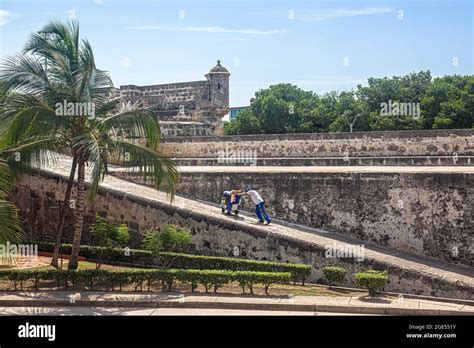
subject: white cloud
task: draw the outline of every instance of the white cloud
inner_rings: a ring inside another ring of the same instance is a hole
[[[123,57],[121,61],[120,60],[120,65],[126,67],[131,67],[133,64],[132,60],[128,57]]]
[[[103,5],[103,0],[93,0],[94,3],[98,5]]]
[[[7,24],[10,20],[12,15],[10,11],[2,10],[0,10],[0,27],[1,27]]]
[[[175,28],[145,25],[147,26],[133,26],[125,27],[125,29],[140,30],[151,30],[174,31],[194,32],[217,33],[234,33],[238,34],[259,35],[267,35],[282,34],[287,32],[287,29],[267,30],[253,29],[249,28],[245,29],[231,29],[223,27],[212,26],[206,27],[197,27]]]
[[[315,14],[311,14],[299,15],[296,12],[295,19],[309,22],[314,21],[324,21],[347,17],[364,16],[369,15],[390,13],[394,11],[392,8],[383,6],[385,7],[371,7],[360,9],[339,9],[333,10],[321,11]]]

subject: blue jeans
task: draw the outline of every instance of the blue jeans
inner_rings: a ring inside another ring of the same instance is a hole
[[[231,214],[232,210],[232,205],[233,205],[231,197],[230,196],[227,204],[227,214]]]
[[[256,205],[256,208],[255,212],[257,216],[259,221],[262,222],[264,221],[263,218],[264,217],[267,222],[270,222],[270,219],[268,215],[265,210],[264,203],[265,202],[263,202]],[[263,214],[263,217],[262,216]]]

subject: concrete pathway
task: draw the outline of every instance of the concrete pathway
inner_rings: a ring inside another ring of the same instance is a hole
[[[53,313],[56,308],[72,307],[105,308],[188,308],[214,310],[276,311],[291,312],[320,312],[399,315],[474,315],[474,305],[453,303],[407,298],[386,298],[309,296],[253,296],[249,295],[173,293],[139,293],[117,292],[30,291],[16,292],[0,292],[0,308],[4,308],[0,314],[14,314],[12,307],[29,308],[37,307],[50,308]]]
[[[203,165],[185,165],[177,167],[179,171],[185,173],[401,173],[463,173],[474,174],[474,166],[393,166],[385,165],[359,166],[355,165],[347,166],[251,166]],[[111,167],[111,171],[124,172],[138,170],[134,167],[124,168],[124,167]]]
[[[59,316],[63,315],[108,316],[112,315],[117,316],[338,316],[342,313],[328,312],[276,311],[254,310],[240,310],[189,308],[116,308],[90,307],[9,307],[0,307],[0,316],[4,315],[24,315]],[[371,315],[369,314],[355,314],[345,313],[342,315]]]
[[[474,174],[474,166],[181,166],[178,171],[185,173],[205,173],[209,172],[228,173],[252,173],[256,172],[261,173],[467,173]],[[123,171],[123,168],[116,168],[117,171]]]

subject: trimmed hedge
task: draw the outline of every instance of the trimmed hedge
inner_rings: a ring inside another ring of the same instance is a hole
[[[110,249],[103,261],[142,265],[152,265],[154,262],[154,256],[150,251],[138,249],[130,249],[130,256],[125,255],[124,249],[120,248],[116,249]],[[79,255],[87,258],[88,259],[96,260],[100,257],[100,253],[106,248],[97,246],[81,245]],[[53,253],[54,243],[50,242],[43,242],[33,241],[27,243],[32,244],[37,244],[39,251],[49,252]],[[64,254],[70,254],[72,246],[71,244],[62,244],[61,252]]]
[[[122,270],[98,269],[76,270],[54,269],[22,269],[20,270],[0,270],[0,279],[5,279],[11,281],[15,289],[22,290],[26,282],[34,282],[34,289],[39,289],[41,281],[55,281],[58,289],[63,285],[67,289],[70,283],[73,289],[79,284],[85,285],[89,290],[93,290],[95,286],[99,284],[104,285],[113,290],[118,286],[121,291],[124,285],[134,285],[136,289],[143,290],[144,284],[149,292],[153,283],[161,282],[163,290],[171,291],[175,281],[190,284],[193,292],[199,284],[204,286],[206,292],[212,289],[215,293],[222,286],[231,282],[238,282],[244,292],[247,287],[253,294],[253,285],[258,284],[264,285],[265,291],[268,295],[268,289],[271,284],[289,284],[292,275],[288,272],[258,272],[214,270],[199,270],[193,269],[189,270],[173,269],[138,269]]]
[[[321,269],[328,284],[331,286],[338,283],[342,283],[343,282],[345,277],[346,271],[344,268],[335,266],[325,266],[327,267],[322,267]]]
[[[207,256],[187,254],[166,252],[160,252],[159,257],[160,261],[170,265],[174,268],[185,269],[214,269],[218,270],[223,269],[234,271],[272,272],[288,272],[291,274],[293,281],[300,281],[304,283],[305,279],[311,274],[311,265],[282,263],[266,261],[260,261],[227,257],[223,257]]]
[[[367,288],[369,292],[369,296],[373,297],[376,296],[378,291],[382,288],[388,283],[388,279],[387,272],[383,271],[369,270],[365,272],[360,272],[355,274],[355,281],[358,286],[362,287]]]
[[[180,253],[164,252],[159,253],[156,259],[150,251],[138,249],[130,249],[130,255],[126,256],[123,249],[112,249],[106,254],[107,259],[102,261],[121,263],[133,265],[158,266],[169,268],[186,269],[219,270],[242,271],[267,272],[290,272],[293,282],[300,281],[304,284],[305,279],[310,275],[312,269],[310,265],[251,260],[227,257],[207,256]],[[87,258],[93,260],[98,258],[102,247],[81,245],[79,255]],[[42,251],[53,252],[53,243],[43,242],[31,242],[38,245],[38,249]],[[71,244],[63,244],[62,253],[70,254],[71,249]]]

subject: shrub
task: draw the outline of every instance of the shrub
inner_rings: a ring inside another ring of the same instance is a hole
[[[288,284],[292,278],[289,272],[261,272],[239,271],[235,272],[223,270],[189,270],[167,269],[133,269],[127,270],[95,269],[77,270],[55,269],[42,269],[30,270],[24,269],[22,270],[0,270],[0,279],[11,280],[16,291],[20,283],[20,289],[23,290],[23,284],[28,281],[35,281],[35,289],[41,280],[56,280],[59,288],[61,283],[65,283],[67,288],[67,282],[72,281],[74,286],[79,283],[85,285],[89,290],[93,290],[95,285],[104,284],[113,289],[117,285],[121,288],[125,285],[134,285],[136,289],[143,290],[143,283],[147,281],[148,291],[154,282],[162,282],[163,290],[171,291],[176,281],[191,284],[193,292],[198,285],[203,285],[207,293],[211,289],[215,292],[224,285],[234,281],[239,283],[245,293],[246,286],[253,294],[253,285],[258,284],[264,285],[266,294],[271,284]]]
[[[196,288],[198,284],[204,286],[206,292],[212,290],[215,292],[224,285],[232,281],[234,276],[233,272],[224,270],[195,270],[192,269],[188,270],[182,270],[179,276],[182,282],[191,284],[192,292]]]
[[[127,257],[123,249],[115,248],[108,251],[107,256],[107,261],[113,263],[118,263],[145,266],[158,266],[179,269],[225,270],[236,271],[275,272],[290,272],[293,282],[300,281],[304,284],[305,279],[311,274],[311,266],[302,264],[294,264],[278,262],[252,260],[228,257],[208,256],[179,253],[165,252],[158,252],[155,257],[151,251],[138,249],[130,249],[130,253]],[[80,249],[79,255],[85,257],[90,260],[95,260],[100,254],[102,247],[82,245]],[[53,248],[53,243],[45,242],[29,242],[38,245],[38,249],[42,251],[52,252]],[[71,244],[63,244],[63,253],[70,253],[71,248]]]
[[[288,278],[289,273],[276,272],[274,273],[266,273],[266,275],[262,275],[261,273],[259,281],[260,282],[264,284],[265,293],[268,294],[268,290],[271,284],[288,284],[290,279]]]
[[[291,278],[289,273],[274,273],[260,272],[242,271],[234,272],[233,279],[238,282],[242,289],[244,294],[246,286],[249,289],[251,294],[253,294],[253,285],[260,283],[265,285],[265,293],[268,294],[268,289],[270,285],[275,283],[282,284],[288,284]]]
[[[19,270],[12,270],[9,272],[5,271],[5,274],[3,271],[1,275],[5,275],[8,280],[13,284],[15,290],[17,290],[18,286],[19,284],[20,286],[20,290],[23,290],[23,286],[25,282],[29,280],[32,276],[32,275],[31,271],[27,270],[24,271],[26,272],[23,272]]]
[[[167,225],[158,231],[150,231],[146,233],[143,239],[143,243],[146,249],[156,254],[161,251],[178,251],[182,249],[186,246],[191,243],[192,238],[189,232],[183,229],[180,229],[173,225]]]
[[[343,282],[345,277],[346,271],[344,268],[340,267],[330,266],[326,266],[328,267],[322,267],[321,269],[327,282],[331,287],[335,284],[341,283]]]
[[[106,277],[109,285],[113,291],[118,284],[120,292],[122,290],[122,286],[128,284],[135,284],[135,291],[140,285],[140,290],[142,290],[142,286],[144,277],[144,272],[135,272],[132,270],[128,271],[118,270],[108,270],[102,275]]]
[[[169,264],[170,267],[184,269],[218,269],[236,271],[274,272],[290,272],[293,281],[300,281],[304,284],[304,280],[311,274],[311,266],[309,265],[284,263],[265,261],[260,261],[226,257],[207,256],[175,253],[160,252],[157,256],[165,263]]]
[[[126,255],[125,249],[116,247],[107,249],[103,247],[97,246],[81,245],[79,255],[91,260],[97,260],[101,258],[101,253],[103,256],[102,261],[105,262],[142,265],[152,265],[155,263],[153,254],[150,251],[138,249],[129,249],[130,253]],[[50,242],[29,242],[38,245],[38,250],[46,252],[53,252],[53,248],[54,244]],[[70,254],[72,246],[71,244],[62,244],[62,248],[61,252],[64,254]]]
[[[371,270],[364,272],[360,272],[355,274],[355,278],[356,284],[360,287],[367,288],[371,297],[376,296],[378,291],[385,286],[388,282],[388,277],[386,271],[382,272],[380,271]]]
[[[81,281],[84,283],[88,286],[89,290],[93,290],[94,283],[98,283],[100,280],[107,281],[105,282],[110,281],[110,276],[111,272],[107,270],[97,269],[84,269],[86,270],[82,270],[74,272],[77,278],[76,278],[80,283]]]
[[[121,247],[125,246],[128,242],[130,238],[127,225],[125,224],[113,224],[109,223],[106,219],[97,214],[96,217],[95,222],[90,231],[95,240],[97,244],[101,245],[102,247],[96,258],[96,268],[98,269],[102,264],[102,259],[107,259],[107,255],[115,248]]]
[[[139,287],[141,292],[143,289],[143,283],[147,282],[147,287],[149,292],[153,279],[151,279],[151,271],[153,270],[144,270],[142,271],[131,271],[129,281],[135,286],[135,290],[138,290]],[[120,286],[120,290],[122,289]]]

